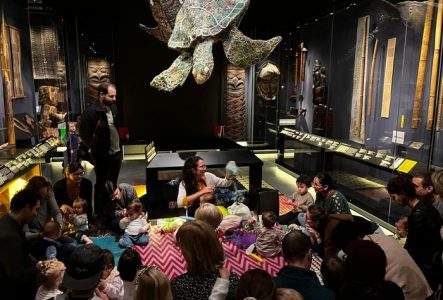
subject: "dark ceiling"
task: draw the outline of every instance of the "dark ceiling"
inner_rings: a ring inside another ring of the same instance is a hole
[[[273,0],[269,1],[263,0],[251,0],[248,11],[243,20],[247,27],[251,22],[255,26],[261,28],[274,27],[272,28],[286,29],[326,16],[333,12],[337,11],[361,2],[369,1],[371,0],[311,0],[307,1],[285,0]],[[122,5],[131,5],[132,1],[86,0],[29,0],[30,4],[35,6],[39,5],[53,10],[57,15],[73,15],[83,17],[89,17],[97,19],[115,17],[119,12]],[[146,4],[146,9],[149,10],[149,0],[145,0]],[[401,1],[392,0],[387,2],[396,3]]]

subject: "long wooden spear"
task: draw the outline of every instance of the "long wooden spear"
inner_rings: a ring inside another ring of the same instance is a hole
[[[4,12],[2,9],[1,32],[1,41],[2,45],[1,50],[1,61],[3,82],[3,86],[5,107],[5,113],[6,125],[8,129],[8,141],[9,145],[15,145],[16,143],[14,123],[13,117],[12,98],[12,89],[10,73],[9,52],[9,47],[7,35],[6,24],[4,16]]]
[[[416,85],[416,90],[413,107],[412,118],[412,128],[418,128],[419,123],[420,119],[420,114],[422,99],[423,89],[426,67],[429,45],[429,41],[432,22],[432,18],[434,6],[434,0],[429,0],[427,4],[425,20],[422,39],[422,44],[421,48],[419,64]]]
[[[427,122],[426,129],[431,130],[433,125],[434,117],[434,108],[436,95],[438,76],[438,68],[440,51],[442,23],[443,15],[443,1],[439,0],[438,3],[436,22],[435,30],[434,47],[432,66],[431,80],[430,87],[430,91],[428,107]]]
[[[374,83],[375,69],[376,58],[378,49],[378,38],[375,38],[374,47],[371,62],[370,76],[369,83],[368,103],[368,108],[367,115],[369,116],[372,114],[373,98]]]

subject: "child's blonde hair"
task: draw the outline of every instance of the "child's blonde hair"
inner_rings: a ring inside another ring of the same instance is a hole
[[[208,223],[209,224],[215,229],[219,226],[223,219],[223,216],[219,209],[214,205],[210,203],[204,203],[200,205],[200,206],[195,212],[195,217],[197,220],[201,220]]]
[[[154,266],[144,266],[138,273],[135,280],[136,288],[134,299],[137,300],[151,299],[154,300],[173,300],[172,293],[170,283],[167,277],[158,267]]]
[[[60,285],[63,279],[64,272],[66,268],[62,262],[55,260],[46,260],[44,261],[39,261],[37,264],[37,268],[39,272],[38,276],[40,284],[47,290],[57,289]]]
[[[87,212],[88,204],[87,200],[86,200],[82,198],[78,198],[74,200],[72,205],[73,207],[77,204],[81,206],[82,208],[82,213],[86,213]]]

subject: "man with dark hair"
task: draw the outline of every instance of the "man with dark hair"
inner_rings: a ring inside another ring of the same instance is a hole
[[[40,200],[39,196],[30,190],[24,190],[19,192],[12,198],[10,206],[11,212],[0,219],[0,288],[2,295],[2,299],[34,299],[37,287],[36,283],[37,269],[31,265],[29,255],[27,249],[25,236],[23,230],[23,225],[29,223],[37,214],[40,204]]]
[[[417,175],[412,178],[412,182],[415,188],[416,194],[418,196],[421,198],[431,202],[438,211],[441,217],[443,218],[443,203],[440,198],[437,194],[436,189],[432,180],[432,172],[425,172]]]
[[[82,120],[79,134],[83,142],[87,147],[91,153],[94,162],[96,178],[94,200],[95,214],[111,218],[112,212],[110,211],[112,206],[102,197],[106,181],[111,181],[116,186],[119,173],[121,167],[122,155],[116,119],[117,112],[117,108],[115,104],[117,95],[115,85],[108,83],[103,83],[98,86],[99,100],[90,105],[82,116]]]
[[[302,294],[305,300],[312,300],[316,299],[321,300],[335,299],[334,293],[321,285],[317,276],[314,272],[310,270],[313,252],[311,251],[312,244],[309,238],[299,230],[293,230],[286,235],[283,240],[282,247],[283,255],[288,265],[284,266],[278,273],[275,279],[276,287],[279,288],[291,288],[296,290]]]

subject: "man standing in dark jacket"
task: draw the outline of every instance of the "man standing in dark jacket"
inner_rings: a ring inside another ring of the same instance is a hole
[[[110,213],[110,204],[106,202],[103,196],[106,181],[112,181],[116,187],[119,172],[121,167],[122,155],[120,144],[119,136],[115,120],[116,120],[117,108],[115,104],[117,95],[115,85],[108,83],[101,83],[98,88],[99,97],[97,101],[87,108],[87,110],[83,113],[80,130],[80,136],[84,144],[88,147],[93,159],[95,168],[96,179],[94,197],[95,214],[107,217]]]
[[[2,299],[34,299],[37,288],[37,269],[31,263],[27,249],[25,235],[23,231],[23,226],[28,223],[36,216],[40,205],[39,196],[33,192],[25,189],[19,192],[12,198],[10,207],[11,212],[0,219],[0,290]]]

